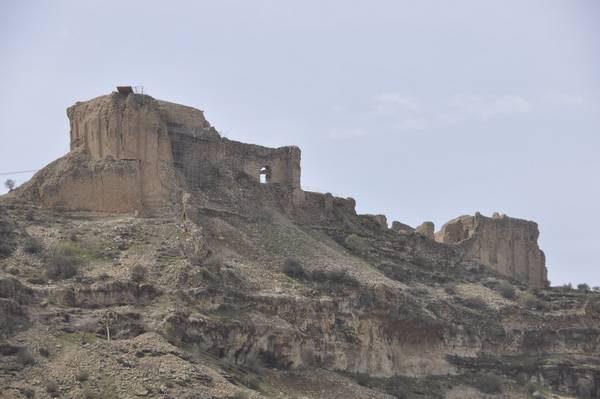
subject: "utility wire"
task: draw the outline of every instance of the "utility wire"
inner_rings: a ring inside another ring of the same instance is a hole
[[[31,170],[27,170],[8,172],[0,172],[0,176],[5,175],[9,175],[18,174],[35,172],[39,170],[40,169],[33,169]]]

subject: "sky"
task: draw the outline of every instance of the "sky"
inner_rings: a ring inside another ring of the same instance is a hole
[[[0,173],[40,168],[69,151],[67,106],[110,92],[120,84],[143,85],[145,92],[153,97],[201,108],[214,126],[227,138],[269,146],[298,145],[302,150],[302,187],[356,199],[359,213],[385,214],[389,221],[398,220],[414,226],[432,220],[438,229],[451,218],[478,211],[490,216],[494,211],[538,222],[552,285],[600,282],[600,0],[553,0],[355,1],[321,0],[283,1],[224,0],[214,1],[6,1],[0,2]],[[2,182],[9,177],[22,184],[31,174],[0,175]]]

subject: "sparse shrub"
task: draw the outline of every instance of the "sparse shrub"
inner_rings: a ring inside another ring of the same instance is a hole
[[[572,284],[570,283],[566,284],[564,284],[561,288],[565,291],[569,291],[573,289]]]
[[[239,391],[228,398],[233,399],[248,399],[249,397],[249,396],[246,392],[242,391]]]
[[[396,399],[408,399],[408,395],[405,387],[401,380],[397,379],[392,379],[390,388],[388,392],[392,394]]]
[[[369,386],[370,379],[368,374],[364,373],[356,373],[354,377],[355,377],[355,379],[359,385],[367,387]]]
[[[77,381],[82,382],[87,381],[89,378],[89,374],[84,370],[80,370],[76,373],[75,377]]]
[[[141,265],[135,265],[131,270],[130,275],[130,279],[131,281],[139,283],[145,280],[146,274],[146,269]]]
[[[208,270],[204,269],[200,272],[202,279],[209,281],[212,281],[216,279],[216,277]]]
[[[311,280],[316,281],[327,283],[335,284],[339,284],[351,286],[358,286],[359,284],[358,280],[352,276],[348,274],[345,270],[336,270],[330,271],[314,270],[310,275]]]
[[[323,367],[326,368],[332,368],[336,360],[336,357],[334,353],[323,353],[316,359],[318,365]]]
[[[63,244],[58,244],[51,248],[49,255],[46,261],[46,274],[49,279],[66,279],[74,276],[77,272],[81,264],[81,259],[77,255],[75,250],[71,245],[62,243]]]
[[[590,289],[589,285],[585,283],[582,283],[577,285],[577,289],[581,291],[589,291]]]
[[[501,283],[500,281],[499,281],[495,278],[484,278],[481,282],[482,285],[491,289],[498,289],[498,288]]]
[[[35,214],[33,210],[34,209],[29,209],[26,211],[25,218],[28,221],[34,221],[35,219]]]
[[[33,364],[35,360],[34,359],[33,355],[25,348],[21,348],[17,353],[17,360],[20,365],[25,366]]]
[[[343,284],[350,286],[358,286],[359,284],[358,280],[349,274],[348,274],[346,270],[335,270],[327,273],[327,280],[333,283]]]
[[[14,250],[14,245],[12,245],[12,242],[8,242],[3,240],[0,240],[0,259],[5,258],[6,258],[12,254]]]
[[[407,292],[411,295],[415,296],[420,297],[426,296],[429,292],[428,290],[422,287],[411,287],[407,289]]]
[[[43,285],[47,283],[47,279],[45,277],[41,276],[35,276],[28,278],[27,281],[32,284],[41,285]]]
[[[243,375],[241,382],[244,386],[253,390],[258,390],[260,387],[260,379],[256,376],[252,374],[248,374],[244,376]]]
[[[260,363],[263,366],[269,368],[284,369],[286,365],[282,361],[277,355],[277,354],[271,351],[265,351],[261,350],[258,354],[259,355]]]
[[[463,305],[464,305],[472,309],[480,310],[484,310],[488,308],[486,302],[482,299],[478,297],[467,297],[469,298],[464,298],[462,301]]]
[[[543,295],[543,289],[538,287],[531,287],[533,288],[529,288],[529,290],[533,295],[538,296]]]
[[[516,293],[515,289],[513,285],[507,282],[503,282],[498,288],[498,290],[503,297],[507,299],[515,299],[516,297]]]
[[[531,382],[527,382],[525,386],[526,391],[530,394],[532,394],[538,389],[536,384],[530,381]]]
[[[297,259],[293,258],[286,258],[283,265],[283,273],[292,278],[301,279],[306,278],[307,274],[302,265]]]
[[[195,255],[193,255],[189,257],[189,261],[191,265],[196,266],[202,266],[203,262],[205,258],[201,256]]]
[[[9,191],[9,192],[13,191],[16,184],[16,182],[12,179],[7,179],[4,184],[4,185]]]
[[[452,282],[447,282],[449,283],[444,284],[444,289],[447,294],[451,295],[455,295],[457,292],[457,286],[456,284]]]
[[[528,292],[523,295],[522,300],[525,307],[529,309],[538,310],[543,310],[545,307],[545,303],[531,292]]]
[[[59,386],[57,382],[52,380],[50,380],[46,382],[45,387],[46,391],[51,395],[55,395],[58,394],[59,390]]]
[[[42,242],[37,237],[29,236],[25,241],[23,245],[23,249],[25,253],[32,254],[38,254],[42,252],[43,248]]]
[[[210,269],[214,270],[219,271],[223,265],[223,263],[222,259],[218,256],[214,254],[208,256],[202,263],[203,266]]]
[[[346,237],[344,241],[344,245],[353,252],[360,255],[363,255],[367,253],[369,249],[369,245],[367,241],[355,234],[351,234]]]
[[[171,389],[175,387],[175,383],[172,380],[168,379],[164,382],[164,383],[166,387]]]
[[[69,234],[69,240],[73,242],[79,241],[78,240],[78,236],[76,231],[71,231]]]
[[[189,294],[185,291],[182,289],[177,289],[175,292],[175,297],[179,300],[187,304],[191,304],[193,301]]]
[[[42,347],[41,346],[38,350],[39,354],[44,357],[48,358],[50,354],[49,352],[46,348]]]
[[[257,374],[259,374],[262,368],[262,365],[260,361],[257,357],[251,357],[246,359],[245,366],[248,369]]]
[[[35,398],[35,392],[33,389],[29,388],[24,388],[21,392],[27,399],[31,399]]]
[[[493,394],[502,392],[502,380],[498,376],[491,374],[480,374],[472,377],[470,381],[472,385],[482,393]]]

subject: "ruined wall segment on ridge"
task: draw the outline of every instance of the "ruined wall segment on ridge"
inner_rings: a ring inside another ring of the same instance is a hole
[[[166,113],[155,99],[147,95],[113,93],[84,102],[79,102],[67,109],[71,128],[71,150],[80,148],[94,160],[122,160],[137,161],[139,165],[139,178],[132,185],[131,190],[139,193],[140,197],[138,203],[142,209],[131,209],[130,211],[159,209],[168,199],[170,194],[168,185],[169,179],[168,166],[171,162],[171,150],[167,126],[164,116]]]
[[[440,231],[435,234],[436,241],[451,245],[463,252],[464,258],[478,262],[491,268],[502,274],[515,279],[531,286],[543,287],[548,285],[544,254],[539,247],[537,242],[539,234],[538,227],[535,222],[512,218],[505,215],[494,214],[491,219],[476,212],[475,216],[462,216],[445,224]]]
[[[206,119],[202,111],[191,107],[160,100],[142,94],[114,92],[85,102],[78,102],[67,109],[70,125],[70,154],[78,151],[79,168],[83,171],[95,171],[95,175],[86,172],[86,180],[74,173],[64,176],[60,181],[62,186],[51,189],[48,184],[29,185],[27,196],[47,205],[68,210],[84,210],[106,212],[131,212],[138,211],[158,215],[182,191],[203,189],[202,184],[208,177],[219,186],[230,184],[242,175],[258,183],[263,178],[265,183],[273,184],[301,195],[300,178],[300,149],[294,146],[275,148],[243,143],[223,138]],[[73,161],[74,157],[65,156],[66,161]],[[83,158],[91,165],[83,165]],[[93,200],[86,199],[87,192]],[[81,192],[75,193],[77,186]]]
[[[141,195],[139,191],[140,171],[138,162],[125,160],[94,160],[83,149],[79,148],[56,160],[38,172],[27,182],[15,190],[20,199],[27,202],[50,208],[65,210],[86,210],[115,213],[127,213],[141,208]]]
[[[236,179],[241,173],[259,183],[262,168],[268,171],[268,184],[275,184],[294,190],[300,190],[300,149],[294,146],[271,148],[230,140],[207,132],[195,135],[183,134],[176,132],[170,132],[173,162],[177,169],[183,173],[189,188],[199,188],[209,175],[217,174],[222,177],[227,176],[229,180]]]

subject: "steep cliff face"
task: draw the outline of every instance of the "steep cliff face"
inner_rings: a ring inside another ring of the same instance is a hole
[[[447,223],[442,228],[435,236],[437,241],[455,246],[458,250],[462,252],[465,258],[479,262],[505,275],[532,286],[542,287],[548,284],[544,253],[540,249],[537,242],[539,231],[536,223],[519,219],[510,218],[505,215],[495,215],[491,219],[478,213],[474,216],[462,216]]]

